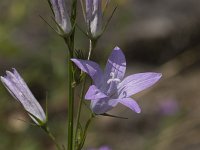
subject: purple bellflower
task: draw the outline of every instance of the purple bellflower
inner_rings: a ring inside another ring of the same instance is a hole
[[[6,76],[2,77],[1,75],[1,80],[4,85],[10,93],[24,108],[28,113],[29,115],[37,125],[42,125],[46,123],[46,116],[42,108],[36,99],[33,95],[25,82],[19,74],[16,69],[13,69],[13,73],[9,71],[6,71]]]
[[[119,103],[120,103],[129,108],[137,113],[142,112],[137,102],[130,97],[131,96],[151,86],[157,82],[161,78],[161,74],[152,72],[143,73],[139,73],[128,76],[124,78],[124,76],[126,69],[126,62],[125,57],[123,53],[119,47],[115,47],[110,56],[107,62],[106,67],[103,73],[98,64],[92,61],[87,60],[75,59],[71,59],[82,71],[87,73],[93,80],[94,84],[90,86],[85,96],[85,100],[91,100],[91,107],[92,111],[96,114],[103,114],[110,110],[114,107]]]
[[[65,2],[65,0],[50,0],[51,5],[55,16],[55,20],[60,27],[63,31],[66,34],[71,33],[69,32],[73,29],[72,28],[70,20],[67,9]]]
[[[102,0],[85,0],[86,2],[86,20],[89,32],[90,35],[94,38],[95,38],[101,35],[102,31],[103,31],[102,22],[103,18],[102,5]]]

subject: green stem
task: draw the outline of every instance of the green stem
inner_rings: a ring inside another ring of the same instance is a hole
[[[92,52],[94,49],[96,45],[96,42],[98,41],[94,40],[90,40],[89,43],[89,47],[88,58],[86,59],[90,60],[90,59]]]
[[[42,127],[42,128],[45,132],[55,144],[57,149],[58,150],[62,150],[62,149],[56,141],[54,136],[53,135],[50,131],[50,129],[46,126]]]
[[[67,84],[68,88],[68,150],[72,150],[73,146],[73,118],[74,114],[73,116],[74,112],[74,88],[72,87],[73,79],[73,70],[72,63],[70,59],[70,57],[71,59],[70,54],[68,54],[68,68],[67,66],[68,70],[68,86]]]
[[[64,37],[65,42],[68,47],[67,62],[67,70],[68,74],[67,79],[67,94],[68,112],[68,124],[67,128],[68,132],[67,137],[68,137],[67,142],[68,140],[67,146],[68,150],[73,150],[73,137],[74,127],[73,129],[74,123],[74,118],[73,120],[74,114],[74,87],[72,86],[73,84],[74,78],[73,71],[74,73],[73,66],[71,60],[72,57],[73,59],[74,45],[75,30],[74,28],[70,36],[68,37]]]
[[[68,132],[67,137],[67,149],[69,150],[73,150],[73,144],[74,124],[74,91],[74,87],[72,86],[73,84],[74,78],[73,71],[74,73],[73,66],[71,60],[72,57],[73,59],[74,45],[75,29],[73,29],[72,34],[68,37],[64,38],[65,42],[68,47],[67,62],[67,70],[68,74],[67,79],[67,94],[68,112],[68,124],[67,128]]]
[[[91,116],[87,122],[85,126],[82,138],[82,140],[77,150],[81,150],[84,145],[87,134],[87,129],[88,131],[89,126],[91,123],[93,119],[94,117],[95,119],[95,115],[93,114],[91,114]]]
[[[72,63],[70,59],[73,58],[74,47],[75,43],[74,41],[75,37],[75,28],[77,8],[77,0],[73,0],[72,3],[71,20],[72,25],[74,26],[73,30],[71,34],[68,38],[64,38],[67,45],[69,49],[67,59],[68,81],[67,88],[68,86],[68,142],[67,146],[68,150],[73,150],[73,142],[74,138],[73,135],[74,130],[73,126],[74,122],[73,118],[74,116],[74,87],[72,86],[74,78],[73,75],[73,68]]]
[[[78,120],[76,120],[75,135],[75,145],[73,146],[77,147],[78,141],[77,143],[78,138],[77,140],[78,128],[80,120],[80,116],[82,107],[83,98],[85,89],[86,79],[84,76],[82,87],[81,90],[80,100],[78,108],[77,116],[76,119]]]
[[[82,108],[84,94],[85,92],[86,77],[87,76],[84,76],[83,81],[82,87],[81,90],[80,100],[79,104],[78,109],[76,120],[75,135],[75,146],[76,148],[76,144],[79,142],[76,141],[77,139],[78,128],[80,120],[80,116]],[[89,47],[88,58],[86,59],[90,60],[90,59],[92,52],[94,49],[96,45],[96,41],[90,40],[89,43]]]

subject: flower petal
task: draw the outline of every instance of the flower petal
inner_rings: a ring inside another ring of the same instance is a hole
[[[139,92],[151,86],[157,82],[161,77],[162,75],[159,73],[155,73],[149,72],[151,73],[140,73],[131,75],[126,77],[118,86],[119,98],[130,97],[130,96]]]
[[[93,0],[93,7],[92,16],[90,24],[90,30],[92,31],[90,31],[93,37],[98,37],[102,32],[103,31],[102,24],[103,14],[102,9],[101,5],[102,7],[102,0]]]
[[[140,107],[139,106],[136,101],[131,98],[122,98],[124,99],[119,99],[118,102],[129,108],[137,113],[140,113],[141,111]]]
[[[87,60],[75,59],[71,59],[80,69],[88,74],[93,80],[96,86],[99,87],[101,84],[103,76],[102,71],[97,63],[96,63],[92,61]]]
[[[1,80],[3,84],[4,84],[7,89],[16,100],[23,106],[25,110],[37,118],[42,122],[45,123],[46,121],[46,117],[44,112],[42,108],[31,92],[28,87],[24,81],[15,69],[13,69],[13,73],[9,71],[6,71],[6,75],[7,74],[5,77],[1,77]],[[40,124],[34,117],[30,116],[36,124]]]
[[[2,77],[1,75],[1,81],[6,88],[13,97],[18,101],[18,97],[17,99],[19,92],[16,91],[18,91],[13,85],[12,87],[12,83],[5,77]],[[15,91],[17,92],[14,92]]]
[[[93,0],[85,0],[86,10],[86,20],[89,27],[89,23],[91,22],[92,18],[92,14],[93,4]]]
[[[88,90],[85,96],[85,99],[90,100],[95,100],[107,97],[107,95],[106,95],[98,89],[95,85],[91,85]]]
[[[119,79],[122,80],[124,76],[126,69],[126,61],[125,57],[123,53],[119,47],[115,47],[108,59],[105,70],[105,79],[106,81],[110,79],[111,77],[111,72],[114,73],[114,77]]]
[[[92,100],[91,103],[91,107],[92,111],[96,114],[101,114],[105,113],[110,110],[117,105],[118,101],[116,100],[111,100],[108,98],[104,98],[102,99],[96,100]]]
[[[70,19],[67,8],[65,2],[65,0],[50,0],[51,6],[53,10],[55,17],[55,19],[58,24],[62,29],[65,33],[69,33],[71,30],[72,29]]]

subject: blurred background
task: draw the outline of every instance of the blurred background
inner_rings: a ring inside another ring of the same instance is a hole
[[[162,73],[163,77],[155,86],[132,97],[138,101],[143,113],[139,114],[134,113],[129,109],[119,105],[109,113],[130,118],[126,120],[107,117],[97,117],[90,127],[85,146],[85,148],[99,147],[106,144],[114,150],[200,150],[200,144],[200,68],[200,0],[117,0],[111,4],[107,13],[108,17],[115,5],[119,6],[108,28],[98,44],[92,59],[104,65],[112,49],[117,45],[124,51],[127,59],[127,75],[133,73],[153,71]],[[45,99],[48,99],[49,117],[49,124],[59,143],[66,143],[67,110],[66,97],[66,47],[62,39],[42,20],[40,16],[44,17],[53,27],[54,25],[51,19],[51,14],[46,1],[14,0],[0,0],[0,75],[5,75],[5,70],[9,70],[13,67],[19,71],[42,106],[45,108]],[[53,150],[55,149],[53,144],[43,131],[34,126],[30,125],[31,120],[15,100],[8,93],[1,83],[0,86],[0,150]],[[85,36],[79,31],[77,31],[76,42],[76,48],[87,52],[88,48],[88,42]],[[81,11],[80,5],[78,11],[79,12],[78,21],[81,27],[85,30],[85,25]],[[87,118],[88,111],[86,109],[82,112],[84,122]]]

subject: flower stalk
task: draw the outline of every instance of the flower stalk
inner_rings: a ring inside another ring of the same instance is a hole
[[[67,65],[68,77],[67,88],[68,86],[68,94],[67,98],[68,106],[68,138],[67,149],[69,150],[73,150],[74,131],[74,89],[73,85],[74,77],[73,73],[74,71],[72,63],[70,59],[73,58],[73,54],[75,49],[74,50],[75,40],[75,30],[77,7],[77,0],[73,0],[72,2],[72,6],[71,17],[70,19],[73,26],[72,32],[71,33],[69,37],[65,38],[64,39],[68,47]]]
[[[60,146],[57,142],[54,136],[51,132],[48,126],[46,125],[41,127],[49,137],[54,143],[56,146],[57,150],[62,150],[62,148]]]
[[[72,64],[70,60],[70,55],[68,54],[67,62],[68,78],[68,84],[67,82],[68,90],[68,97],[67,95],[68,99],[67,98],[68,106],[68,150],[72,150],[73,144],[73,125],[74,103],[74,88],[72,87],[73,79],[73,69]]]
[[[77,147],[76,143],[78,143],[77,140],[78,140],[77,137],[78,131],[78,127],[80,123],[80,116],[82,108],[83,102],[85,91],[86,80],[86,76],[84,76],[82,85],[80,99],[78,109],[76,120],[75,135],[75,147]],[[97,41],[95,40],[89,40],[89,45],[88,58],[87,58],[89,61],[93,50],[95,49]],[[83,144],[82,141],[81,143]]]

